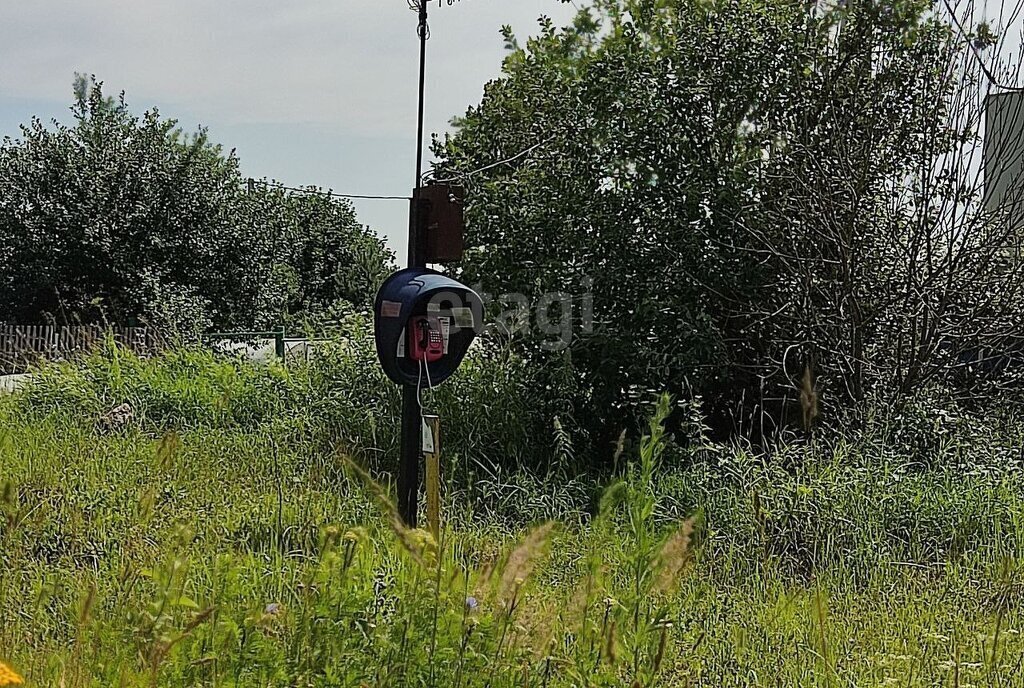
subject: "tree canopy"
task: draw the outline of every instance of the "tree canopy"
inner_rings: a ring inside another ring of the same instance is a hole
[[[17,139],[6,138],[0,146],[0,322],[27,324],[45,321],[134,323],[145,322],[186,331],[214,328],[265,328],[275,324],[328,317],[335,311],[367,306],[392,260],[381,239],[359,223],[351,205],[310,188],[309,193],[294,193],[243,178],[236,155],[210,142],[204,129],[189,135],[154,108],[137,117],[123,100],[106,97],[99,82],[78,78],[71,126],[32,119]]]
[[[1021,324],[1020,256],[1005,225],[982,212],[977,181],[978,106],[986,85],[965,41],[930,1],[799,3],[782,0],[597,0],[563,31],[543,19],[541,35],[521,47],[507,28],[508,53],[502,77],[487,85],[482,102],[457,120],[456,133],[435,142],[436,175],[466,185],[469,253],[458,271],[490,292],[580,291],[592,280],[594,331],[577,330],[569,349],[557,355],[540,349],[536,336],[521,336],[513,342],[579,386],[579,414],[592,427],[615,426],[657,389],[704,397],[719,422],[769,430],[799,402],[803,378],[835,406],[853,406],[870,395],[889,399],[933,381],[947,379],[979,346],[1006,347]]]

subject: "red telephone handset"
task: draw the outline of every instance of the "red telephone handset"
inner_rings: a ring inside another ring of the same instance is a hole
[[[417,361],[435,362],[443,357],[443,339],[439,319],[434,316],[419,316],[411,319],[408,328],[410,359]]]

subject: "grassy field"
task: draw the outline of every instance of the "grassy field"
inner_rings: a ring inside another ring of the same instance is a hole
[[[385,494],[391,401],[357,385],[361,360],[347,353],[333,371],[261,369],[184,351],[149,363],[111,351],[79,365],[49,368],[24,393],[0,398],[0,658],[33,686],[817,686],[1024,686],[1021,551],[1024,544],[1024,485],[1021,481],[1020,424],[1011,419],[926,421],[918,431],[867,429],[852,437],[786,444],[766,453],[697,441],[677,443],[661,434],[669,400],[652,405],[652,422],[644,438],[628,438],[610,475],[475,471],[470,442],[498,466],[512,439],[453,436],[446,453],[448,523],[439,541],[397,525]],[[354,379],[325,406],[312,406],[318,386],[349,375]],[[133,412],[124,423],[104,420],[104,411],[127,401]],[[351,408],[376,407],[380,413],[342,421]],[[468,382],[462,394],[486,394]]]

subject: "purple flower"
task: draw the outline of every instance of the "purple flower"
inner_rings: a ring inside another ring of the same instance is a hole
[[[474,611],[478,606],[478,602],[476,598],[472,596],[468,596],[465,603],[467,611]]]

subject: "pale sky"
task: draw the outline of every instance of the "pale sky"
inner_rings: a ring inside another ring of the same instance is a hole
[[[138,113],[156,104],[165,116],[176,118],[187,131],[207,125],[212,140],[237,150],[245,174],[259,178],[266,176],[290,185],[316,184],[346,193],[408,196],[414,181],[417,58],[416,17],[404,0],[0,0],[0,137],[18,135],[18,125],[35,116],[68,120],[74,72],[96,75],[111,96],[124,89],[129,106]],[[455,0],[431,1],[431,39],[428,44],[427,132],[445,132],[449,119],[480,100],[484,83],[499,75],[504,51],[499,28],[510,23],[521,40],[537,31],[537,18],[544,13],[562,26],[575,14],[574,6],[557,0]],[[385,236],[404,264],[408,206],[402,201],[355,201],[360,220]]]

